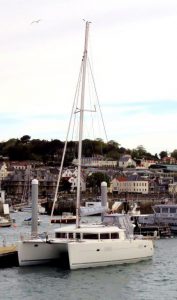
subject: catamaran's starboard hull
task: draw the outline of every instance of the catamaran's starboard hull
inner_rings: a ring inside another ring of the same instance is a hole
[[[117,241],[104,243],[100,242],[94,243],[95,242],[85,243],[80,243],[74,242],[68,244],[68,255],[69,259],[70,269],[74,270],[75,269],[88,268],[104,266],[115,265],[129,263],[134,263],[152,258],[154,250],[153,249],[153,242],[150,240],[126,240],[122,241]]]
[[[59,261],[61,258],[63,253],[67,253],[67,244],[65,243],[55,243],[38,240],[29,240],[25,241],[19,241],[17,245],[18,255],[19,266],[24,266],[41,265],[50,263],[54,261]]]

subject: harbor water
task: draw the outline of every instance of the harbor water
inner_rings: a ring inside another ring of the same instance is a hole
[[[176,269],[177,261],[177,238],[163,239],[155,241],[155,254],[152,260],[134,264],[97,268],[71,271],[69,270],[63,270],[54,266],[17,267],[0,269],[0,299],[14,299],[18,300],[25,299],[42,299],[83,300],[97,300],[101,299],[120,300],[143,300],[166,299],[170,300],[177,299],[177,273]],[[6,235],[8,242],[18,239],[19,235],[30,231],[30,226],[21,225],[22,221],[29,214],[21,213],[12,214],[16,221],[16,226],[11,228],[0,228],[0,237]],[[39,227],[40,231],[45,231],[48,227],[48,216],[40,216],[42,222]],[[50,230],[59,225],[52,224]]]

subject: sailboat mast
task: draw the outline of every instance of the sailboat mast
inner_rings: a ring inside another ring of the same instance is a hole
[[[80,112],[79,131],[79,136],[78,155],[78,165],[77,184],[77,191],[76,210],[76,226],[78,229],[79,225],[79,218],[80,202],[81,182],[81,168],[82,150],[82,146],[83,132],[83,128],[84,110],[84,106],[85,90],[86,70],[87,57],[88,45],[88,40],[89,26],[90,22],[87,21],[86,23],[85,32],[85,40],[83,57],[82,62],[82,69],[83,67],[82,76],[82,82],[81,95]]]

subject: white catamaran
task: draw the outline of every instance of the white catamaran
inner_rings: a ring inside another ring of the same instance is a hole
[[[55,236],[54,238],[34,236],[29,239],[24,239],[18,242],[18,256],[20,266],[35,265],[49,263],[54,260],[61,260],[66,259],[70,269],[74,269],[112,265],[126,263],[136,262],[152,258],[154,250],[152,240],[144,240],[142,237],[133,235],[133,228],[128,216],[116,214],[108,214],[103,216],[104,210],[102,206],[102,221],[98,224],[83,224],[80,220],[81,211],[80,208],[80,187],[81,167],[82,145],[83,131],[84,109],[85,87],[86,67],[88,47],[89,22],[87,20],[85,31],[85,41],[84,52],[82,60],[82,84],[80,105],[79,114],[80,112],[79,131],[78,162],[78,177],[77,190],[76,213],[76,224],[62,227],[55,229]],[[107,195],[107,188],[106,183],[102,183],[102,188]],[[57,185],[59,185],[59,181],[61,176],[61,167]],[[63,166],[64,155],[63,155],[61,166]],[[64,153],[66,149],[66,144],[65,142]],[[54,204],[57,197],[55,194]]]

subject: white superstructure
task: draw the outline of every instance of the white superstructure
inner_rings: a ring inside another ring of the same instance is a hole
[[[153,244],[151,240],[144,240],[138,237],[136,238],[133,234],[133,229],[131,223],[127,222],[128,216],[124,215],[113,214],[105,216],[105,223],[101,224],[81,224],[79,228],[74,225],[66,226],[55,230],[55,236],[53,239],[49,239],[45,236],[40,238],[29,240],[19,242],[19,262],[21,266],[29,265],[44,264],[49,263],[55,260],[59,262],[65,260],[65,264],[69,265],[69,269],[87,268],[91,267],[104,266],[127,263],[132,263],[151,258],[153,254]],[[112,225],[114,218],[119,223]]]

